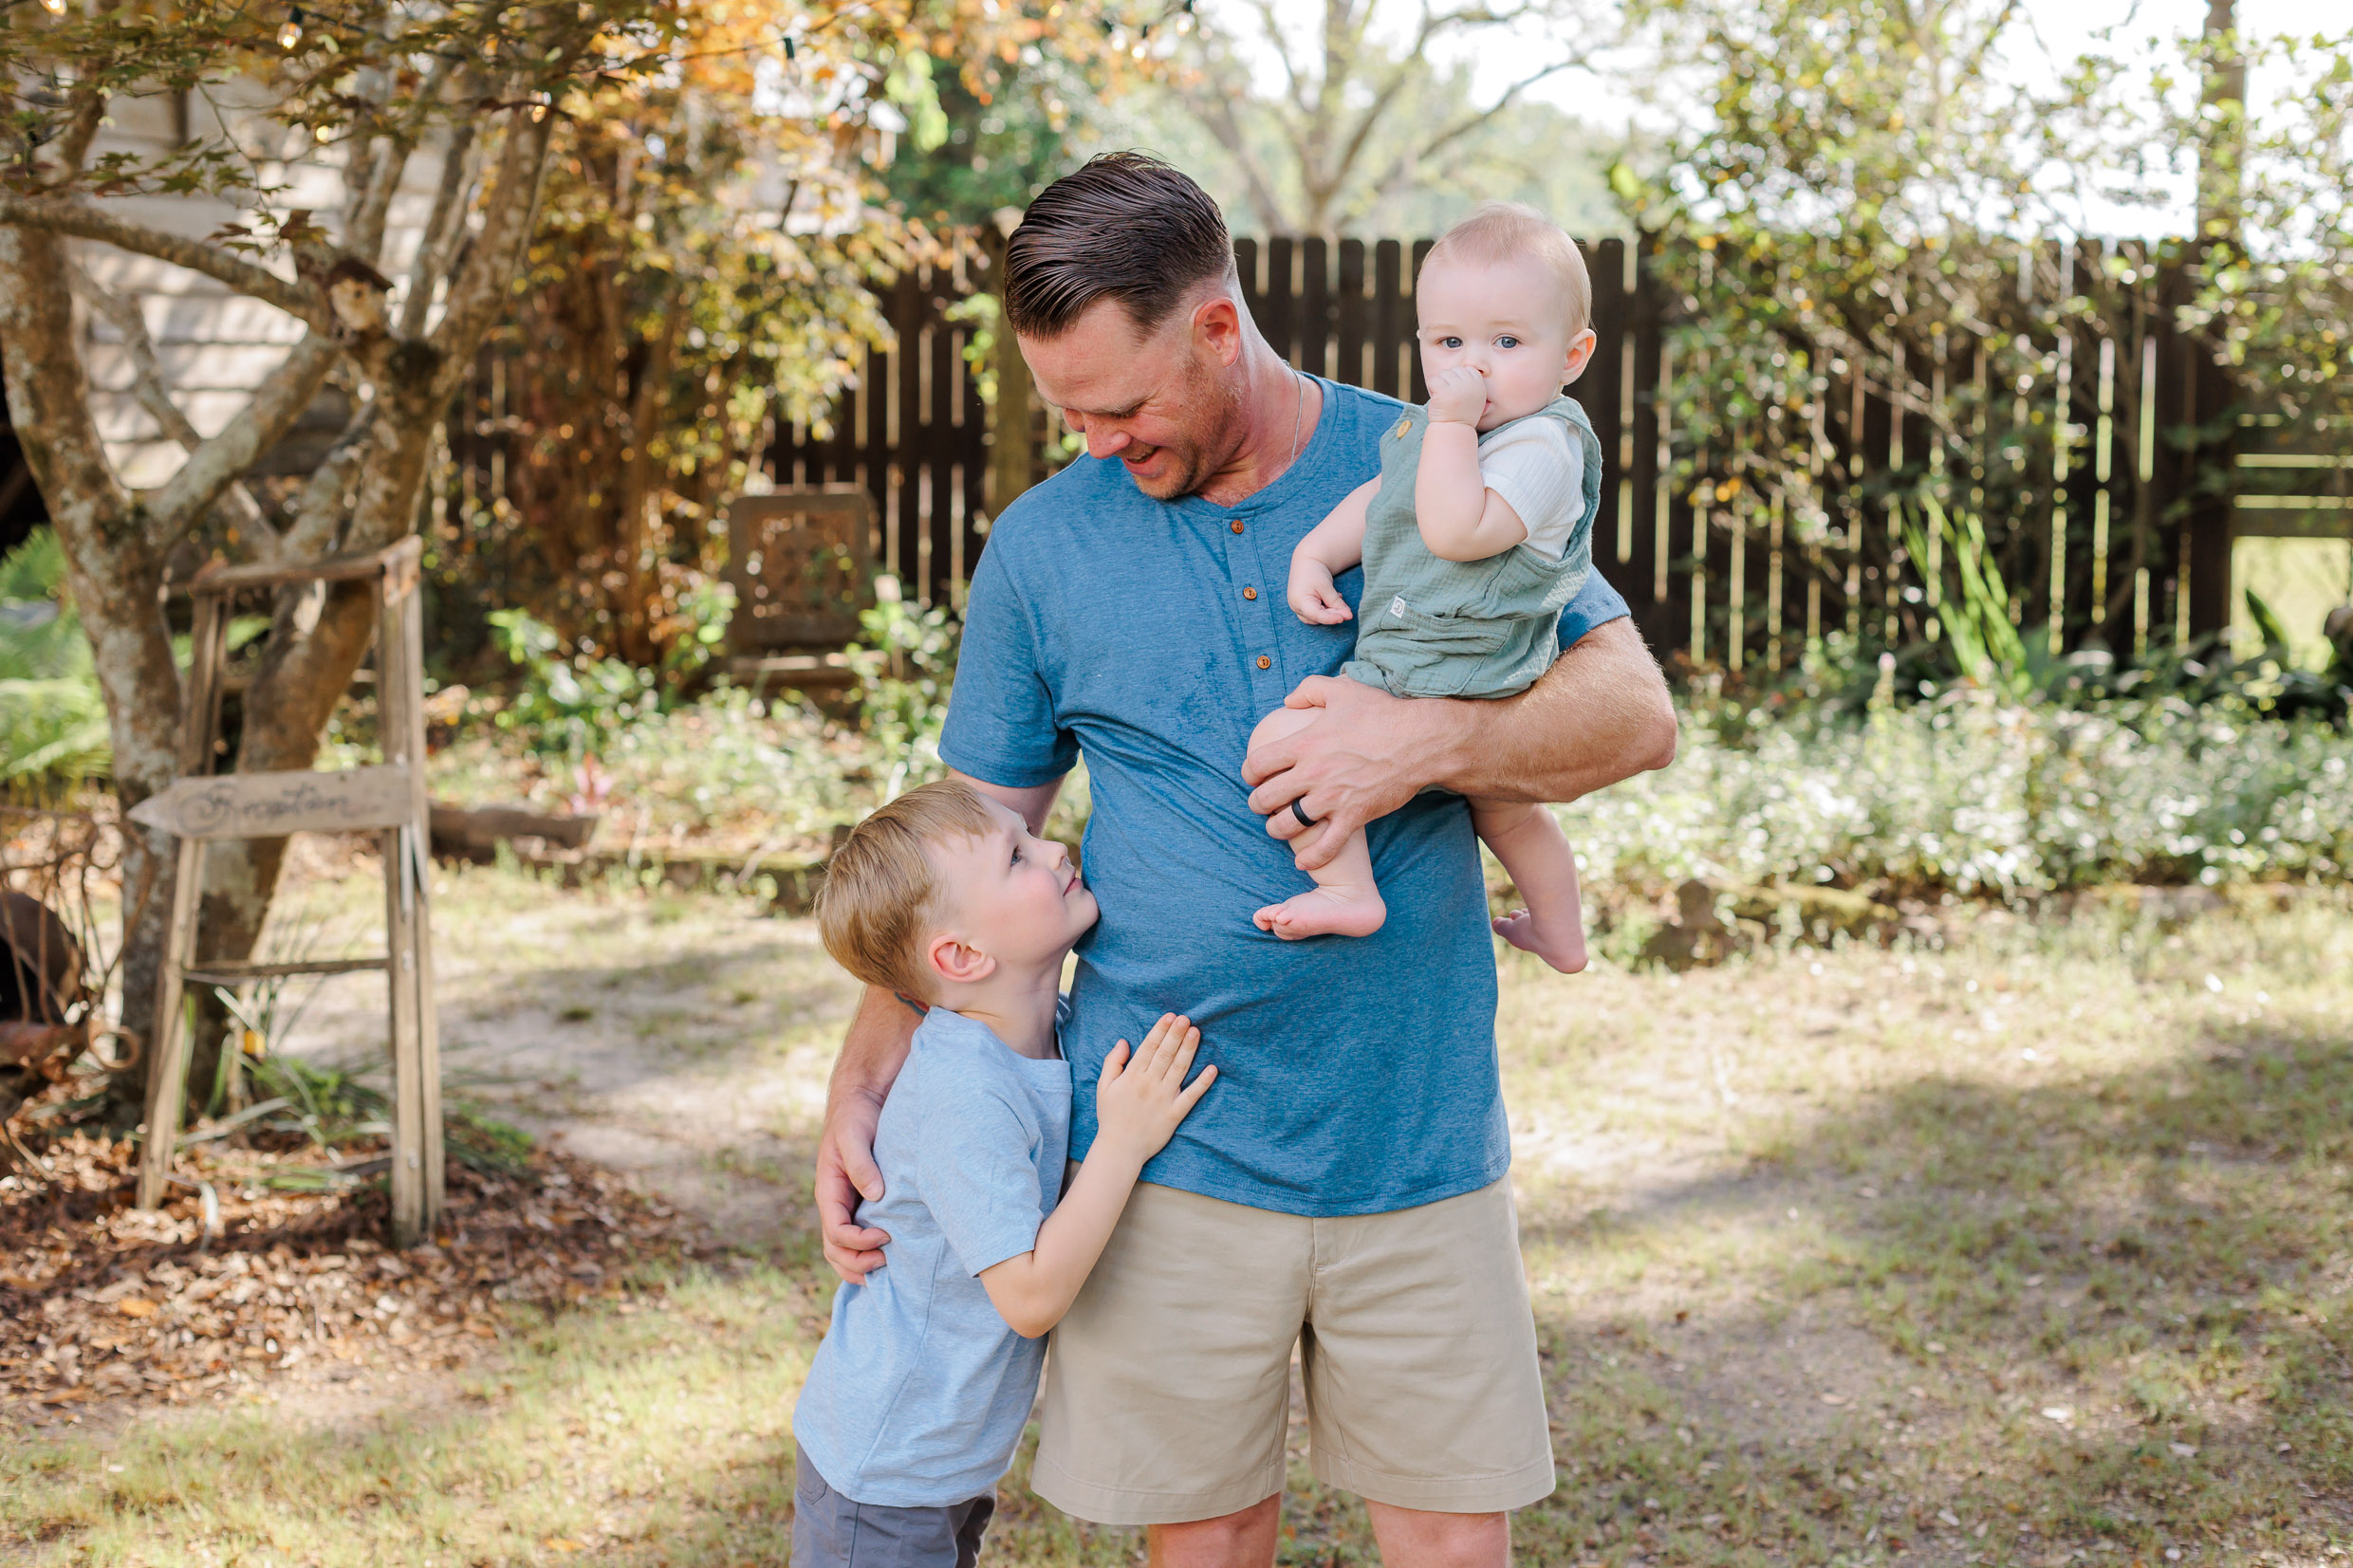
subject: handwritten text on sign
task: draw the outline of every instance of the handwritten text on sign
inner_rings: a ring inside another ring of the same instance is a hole
[[[404,825],[413,820],[414,806],[408,769],[402,766],[372,766],[338,771],[277,772],[180,780],[131,811],[132,820],[177,837],[209,839],[279,837],[295,832],[340,832]]]

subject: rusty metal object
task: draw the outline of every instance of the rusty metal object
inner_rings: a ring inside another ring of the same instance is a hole
[[[108,1021],[105,1005],[111,966],[92,963],[104,950],[96,912],[129,892],[135,912],[144,890],[121,888],[121,840],[112,824],[89,814],[0,807],[0,1131],[23,1103],[66,1077],[80,1060],[90,1056],[103,1070],[120,1072],[137,1063],[140,1047],[136,1037]]]

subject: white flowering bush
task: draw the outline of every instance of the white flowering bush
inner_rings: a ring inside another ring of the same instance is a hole
[[[2006,703],[1984,692],[1961,691],[1919,707],[1879,707],[1862,719],[1805,710],[1727,736],[1704,721],[1687,724],[1678,761],[1560,810],[1592,881],[1651,891],[1690,877],[1866,886],[1883,894],[1943,891],[2013,898],[2102,882],[2343,881],[2353,863],[2353,738],[2325,725],[2240,720],[2177,702],[2097,710]]]

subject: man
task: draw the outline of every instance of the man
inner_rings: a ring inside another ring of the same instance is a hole
[[[1265,1568],[1278,1535],[1289,1358],[1302,1352],[1315,1473],[1365,1497],[1385,1560],[1399,1568],[1505,1563],[1509,1513],[1553,1489],[1547,1421],[1506,1171],[1509,1151],[1493,1035],[1495,976],[1477,853],[1462,796],[1566,802],[1673,757],[1676,724],[1658,671],[1599,574],[1562,618],[1565,655],[1534,689],[1502,701],[1400,700],[1332,675],[1350,652],[1355,625],[1306,626],[1287,609],[1283,586],[1292,547],[1342,497],[1372,474],[1396,402],[1298,375],[1269,348],[1243,307],[1222,216],[1194,183],[1158,160],[1122,153],[1099,158],[1042,193],[1009,243],[1004,292],[1008,319],[1040,392],[1087,441],[1088,454],[1000,517],[974,577],[942,757],[975,786],[1039,824],[1082,753],[1093,791],[1084,866],[1103,918],[1082,948],[1064,1042],[1083,1109],[1110,1042],[1170,1009],[1195,1018],[1221,1080],[1146,1172],[1093,1277],[1056,1332],[1033,1485],[1075,1516],[1151,1527],[1154,1561],[1176,1568]],[[853,1223],[857,1195],[880,1196],[870,1150],[877,1116],[917,1019],[902,1000],[870,989],[836,1062],[816,1178],[825,1256],[846,1279],[880,1265],[883,1234]],[[1374,936],[1282,943],[1251,920],[1366,826],[1392,915]],[[1292,737],[1245,755],[1253,723],[1288,698],[1324,710]],[[1094,1134],[1082,1109],[1071,1133],[1075,1159]]]

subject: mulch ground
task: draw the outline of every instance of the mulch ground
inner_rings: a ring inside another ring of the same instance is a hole
[[[19,1161],[0,1181],[0,1410],[35,1422],[112,1407],[234,1397],[287,1374],[347,1376],[361,1367],[397,1372],[459,1367],[500,1339],[515,1305],[559,1310],[639,1290],[641,1265],[705,1255],[708,1241],[683,1217],[608,1172],[556,1151],[536,1149],[522,1171],[491,1174],[450,1161],[445,1216],[432,1243],[396,1253],[387,1246],[388,1194],[367,1169],[383,1152],[363,1142],[329,1153],[282,1135],[233,1148],[225,1140],[183,1151],[168,1206],[148,1213],[134,1209],[138,1144],[80,1131],[27,1143],[45,1170]]]

